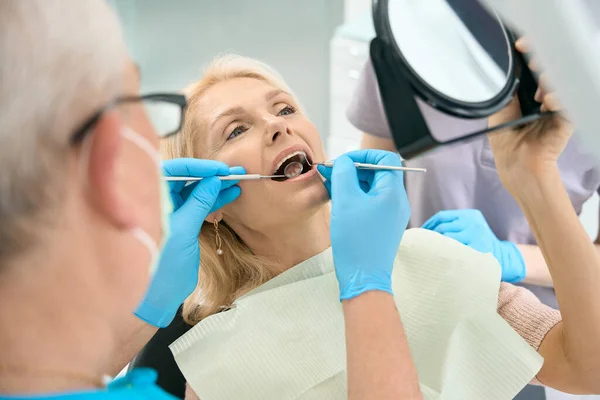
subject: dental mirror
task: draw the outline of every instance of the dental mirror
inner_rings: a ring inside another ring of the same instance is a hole
[[[435,147],[460,141],[498,129],[487,127],[487,117],[505,107],[516,93],[519,97],[523,119],[511,121],[510,126],[522,125],[543,116],[539,113],[540,105],[534,99],[537,83],[528,67],[525,58],[514,47],[515,35],[507,29],[493,9],[483,6],[479,0],[373,0],[373,12],[376,36],[371,43],[371,56],[388,122],[397,147],[403,158],[409,159]],[[458,120],[479,120],[479,124],[465,123],[465,127],[478,126],[475,131],[456,132],[456,129],[446,129]]]
[[[284,168],[284,174],[286,178],[290,179],[294,178],[298,176],[302,173],[304,167],[302,163],[300,162],[295,161],[290,163]]]

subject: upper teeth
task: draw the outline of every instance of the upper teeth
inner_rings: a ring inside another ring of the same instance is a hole
[[[280,161],[275,169],[275,171],[279,170],[280,167],[288,160],[293,157],[297,155],[301,155],[306,161],[307,157],[307,156],[305,152],[303,151],[298,151],[291,153],[285,157],[281,160]]]

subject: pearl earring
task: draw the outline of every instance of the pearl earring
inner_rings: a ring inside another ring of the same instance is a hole
[[[222,241],[221,237],[219,233],[219,222],[216,218],[213,220],[214,228],[215,226],[216,237],[217,253],[219,256],[223,255],[222,245]]]

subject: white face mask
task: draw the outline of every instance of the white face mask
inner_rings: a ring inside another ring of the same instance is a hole
[[[159,243],[156,243],[148,233],[140,227],[136,227],[131,230],[131,234],[143,245],[147,248],[151,256],[151,263],[149,269],[150,276],[153,277],[157,270],[160,257],[160,253],[170,234],[170,216],[173,211],[173,205],[168,184],[164,179],[164,175],[162,171],[159,153],[154,148],[150,142],[138,133],[126,126],[122,133],[124,138],[132,142],[149,155],[154,161],[158,169],[159,183],[161,190],[162,236]]]

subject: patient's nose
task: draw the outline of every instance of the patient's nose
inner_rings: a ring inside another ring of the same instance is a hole
[[[284,119],[280,117],[275,116],[271,116],[266,118],[265,138],[267,145],[273,144],[276,140],[281,138],[281,136],[289,134],[289,131]]]

